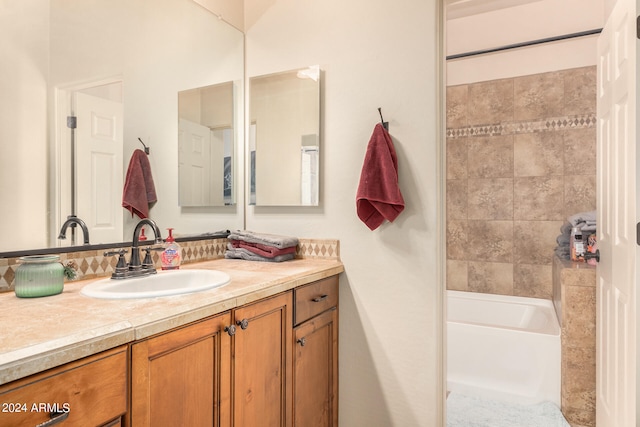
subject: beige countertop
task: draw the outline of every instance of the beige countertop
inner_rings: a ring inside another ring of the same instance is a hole
[[[343,272],[344,268],[340,261],[323,259],[301,259],[280,263],[255,262],[239,260],[218,259],[209,261],[185,265],[181,269],[213,269],[223,271],[230,275],[232,281],[227,285],[217,289],[190,294],[152,298],[111,300],[90,298],[80,294],[81,288],[95,279],[66,283],[62,294],[40,298],[17,298],[13,292],[0,293],[0,317],[2,323],[0,339],[0,385],[102,351],[156,334],[293,288]]]

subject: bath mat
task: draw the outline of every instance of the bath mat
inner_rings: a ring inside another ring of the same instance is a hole
[[[447,399],[447,427],[570,427],[557,406],[551,402],[544,402],[532,405],[523,405],[492,400],[451,392]]]

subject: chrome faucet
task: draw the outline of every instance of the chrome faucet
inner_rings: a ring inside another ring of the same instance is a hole
[[[57,239],[66,239],[66,231],[69,226],[75,229],[76,225],[79,225],[83,231],[84,245],[89,245],[89,232],[87,227],[84,221],[74,215],[69,215],[66,220],[62,226],[59,234]]]

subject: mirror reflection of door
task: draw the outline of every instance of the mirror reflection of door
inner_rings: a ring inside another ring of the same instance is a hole
[[[184,207],[221,206],[234,204],[232,159],[233,155],[234,132],[233,125],[233,81],[225,83],[182,91],[178,93],[179,126],[178,151],[179,186],[179,206]]]
[[[76,163],[77,201],[77,216],[83,219],[87,225],[92,243],[113,242],[123,236],[123,216],[121,205],[123,182],[123,103],[82,93],[75,93],[75,106],[77,119],[76,142]]]
[[[89,231],[90,243],[97,244],[122,240],[123,230],[123,216],[121,204],[123,181],[123,122],[122,83],[118,81],[107,83],[101,82],[59,91],[58,120],[61,131],[59,143],[60,155],[60,167],[57,173],[58,196],[55,200],[55,227],[57,231],[68,215],[75,215],[85,222]],[[82,244],[82,234],[78,229],[67,234],[67,240],[57,240],[57,245],[68,246]],[[76,129],[71,129],[67,127],[68,117],[75,117]]]

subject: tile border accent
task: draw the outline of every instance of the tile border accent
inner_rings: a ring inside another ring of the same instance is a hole
[[[79,269],[78,279],[89,279],[107,276],[113,273],[117,260],[117,256],[104,256],[105,250],[93,250],[89,251],[75,251],[58,254],[62,263],[74,259]],[[182,263],[186,264],[223,258],[227,245],[227,238],[215,239],[197,240],[180,243],[183,259]],[[340,260],[339,239],[299,239],[299,244],[296,253],[296,258],[303,259],[307,258]],[[0,258],[0,293],[12,291],[15,277],[15,270],[18,265],[18,258]],[[156,267],[160,269],[160,252],[153,252],[153,259]],[[109,249],[111,251],[122,249],[128,250],[129,246]]]
[[[554,117],[539,120],[529,121],[524,121],[502,122],[493,124],[447,128],[446,133],[446,138],[458,138],[482,136],[508,135],[547,131],[556,131],[568,129],[585,128],[591,128],[596,126],[596,114],[588,114],[586,115],[578,115]]]

